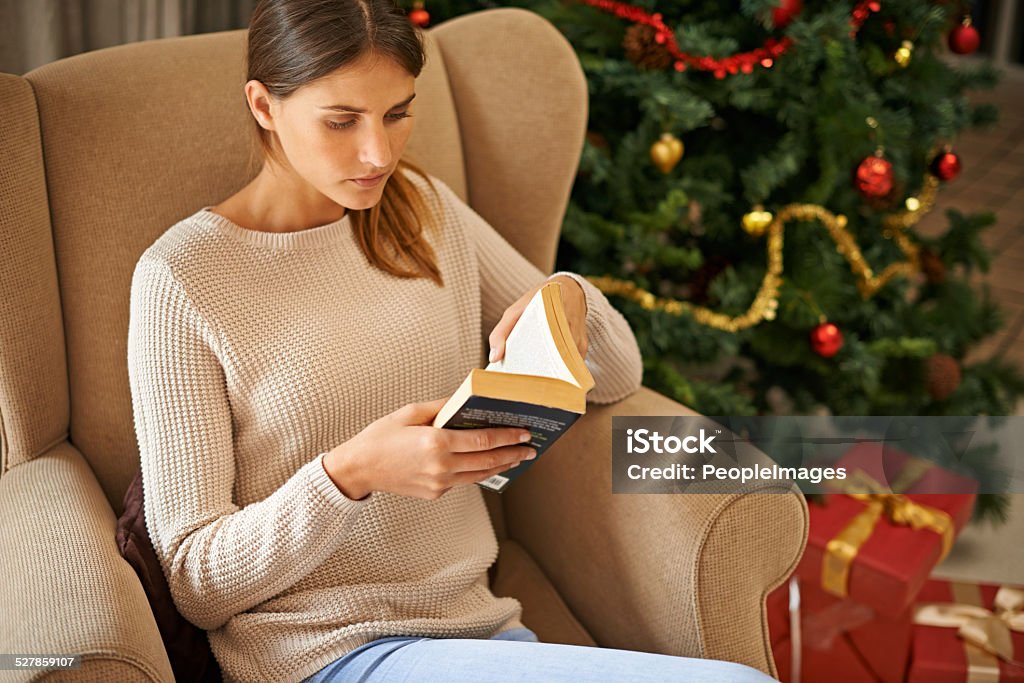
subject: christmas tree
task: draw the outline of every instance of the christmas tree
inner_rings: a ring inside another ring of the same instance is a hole
[[[948,230],[934,238],[914,232],[945,183],[955,182],[961,164],[955,143],[961,131],[995,123],[998,112],[989,105],[972,106],[965,91],[994,86],[999,75],[988,62],[963,64],[955,56],[976,50],[979,42],[965,3],[957,0],[848,1],[742,0],[641,1],[629,4],[607,0],[516,0],[508,2],[416,1],[414,21],[435,24],[455,15],[497,6],[520,6],[548,18],[573,45],[588,79],[590,96],[589,130],[563,229],[556,267],[586,274],[630,321],[645,359],[644,384],[707,415],[752,415],[783,412],[847,415],[1012,415],[1024,384],[1020,371],[998,360],[965,364],[967,350],[1002,327],[1004,315],[985,289],[968,284],[973,271],[987,272],[991,257],[979,238],[995,215],[948,212]]]

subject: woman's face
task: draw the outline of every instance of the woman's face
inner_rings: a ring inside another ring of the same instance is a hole
[[[379,203],[386,183],[398,164],[412,130],[411,108],[415,79],[408,71],[387,57],[365,55],[358,60],[318,80],[303,86],[282,101],[267,97],[270,127],[261,120],[261,125],[275,131],[285,156],[299,177],[320,193],[340,205],[352,209],[367,209]],[[376,182],[356,182],[358,178],[381,176]],[[258,81],[249,82],[263,88]]]

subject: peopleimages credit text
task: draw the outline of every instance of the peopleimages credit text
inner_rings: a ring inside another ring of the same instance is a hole
[[[636,464],[628,465],[627,476],[634,480],[656,479],[738,481],[742,483],[757,480],[775,480],[786,479],[817,484],[824,480],[842,480],[846,478],[846,469],[842,467],[781,467],[777,465],[765,466],[724,467],[708,464],[698,466],[679,463],[674,463],[665,467],[647,467]],[[713,454],[717,453],[712,443],[717,435],[708,434],[702,427],[697,435],[691,435],[681,438],[674,435],[664,437],[658,432],[645,429],[627,429],[627,454],[649,453],[662,454],[690,453]]]
[[[791,493],[796,486],[804,495],[859,494],[991,494],[1024,493],[1024,416],[840,416],[830,415],[734,416],[674,415],[611,415],[611,474],[612,494],[702,494]],[[941,476],[944,471],[958,476]]]

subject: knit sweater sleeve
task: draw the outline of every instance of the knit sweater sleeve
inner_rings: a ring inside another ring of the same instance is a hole
[[[475,248],[481,287],[482,330],[488,336],[508,307],[536,285],[559,275],[565,275],[578,282],[584,291],[587,309],[586,320],[588,346],[585,362],[594,377],[595,385],[588,394],[587,401],[602,404],[618,401],[635,392],[641,385],[643,370],[642,360],[637,341],[626,319],[610,303],[601,291],[580,274],[561,270],[547,277],[498,233],[495,229],[445,185],[439,183],[450,203],[455,209]]]
[[[321,453],[302,466],[267,498],[240,508],[233,502],[234,464],[231,415],[225,372],[219,359],[217,338],[167,264],[142,256],[132,277],[127,357],[135,427],[141,459],[146,525],[175,603],[183,617],[209,631],[292,586],[319,565],[341,545],[369,498],[357,501],[347,498],[326,474]]]

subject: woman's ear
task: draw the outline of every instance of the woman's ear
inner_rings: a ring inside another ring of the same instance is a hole
[[[259,80],[250,80],[245,85],[245,95],[251,112],[260,126],[267,130],[275,130],[274,117],[276,110],[276,102],[265,86]]]

